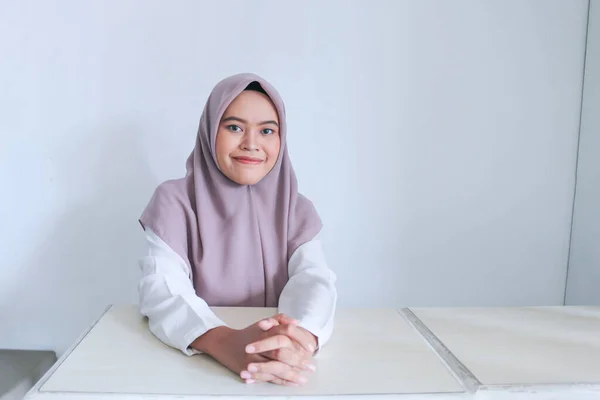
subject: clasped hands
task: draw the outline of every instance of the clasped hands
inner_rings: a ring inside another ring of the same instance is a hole
[[[239,375],[246,383],[267,382],[289,386],[297,386],[307,382],[307,374],[316,370],[312,361],[317,345],[317,340],[315,336],[305,329],[299,326],[297,321],[283,314],[279,314],[257,322],[241,330],[237,330],[226,327],[218,327],[208,332],[193,343],[192,347],[209,354],[223,365]]]

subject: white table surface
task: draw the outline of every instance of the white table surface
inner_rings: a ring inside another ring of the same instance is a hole
[[[517,394],[525,398],[523,393],[536,394],[541,398],[556,399],[600,399],[600,307],[507,307],[503,308],[414,308],[410,310],[420,321],[480,383],[479,391],[489,396],[493,393],[497,397],[484,398],[515,398]],[[513,397],[499,396],[500,391],[506,395],[512,393]]]
[[[273,396],[282,397],[325,398],[363,395],[370,398],[379,395],[386,398],[399,397],[405,400],[426,398],[439,399],[471,398],[441,359],[418,333],[395,309],[338,309],[334,335],[316,358],[317,370],[304,387],[297,388],[266,384],[245,385],[237,376],[204,355],[188,357],[164,345],[149,332],[147,325],[134,306],[112,306],[73,349],[66,353],[50,372],[36,386],[26,398],[61,399],[86,399],[193,398],[218,396],[231,397]],[[275,309],[252,309],[218,308],[214,311],[232,327],[242,327],[275,313]]]

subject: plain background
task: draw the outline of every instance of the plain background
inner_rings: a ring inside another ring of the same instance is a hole
[[[183,175],[185,161],[193,146],[199,117],[209,92],[217,81],[234,73],[251,71],[270,79],[285,99],[289,118],[289,147],[303,193],[313,200],[326,224],[323,235],[328,261],[337,274],[341,306],[562,305],[569,253],[582,87],[588,2],[584,0],[484,0],[354,1],[342,0],[291,2],[272,1],[110,0],[100,2],[11,0],[0,3],[0,181],[2,185],[0,201],[0,347],[56,349],[60,354],[109,303],[137,302],[138,258],[145,254],[144,240],[137,219],[160,181]]]
[[[600,304],[600,1],[592,0],[590,4],[588,37],[587,41],[586,64],[582,108],[582,113],[575,203],[566,302],[570,304]]]

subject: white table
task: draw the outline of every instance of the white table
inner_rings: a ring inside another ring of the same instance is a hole
[[[600,308],[577,307],[402,309],[338,309],[334,335],[316,359],[317,369],[305,387],[293,388],[267,384],[246,385],[235,375],[205,356],[188,357],[162,344],[148,330],[147,325],[134,306],[112,306],[99,320],[61,359],[28,394],[27,399],[132,399],[265,398],[324,398],[337,400],[347,398],[399,398],[405,400],[429,399],[524,400],[583,400],[600,399]],[[242,327],[274,313],[274,309],[214,308],[215,312],[231,326]]]
[[[261,398],[265,396],[327,398],[335,394],[337,400],[345,396],[366,395],[402,395],[403,400],[433,398],[438,400],[469,398],[462,386],[413,327],[395,309],[366,309],[338,310],[334,335],[316,359],[317,370],[305,386],[297,388],[266,384],[245,385],[237,376],[204,355],[188,357],[164,345],[149,332],[146,321],[142,319],[134,306],[112,306],[75,347],[65,355],[28,395],[29,399],[131,399],[150,398],[181,399],[221,396],[238,398],[244,396]],[[232,327],[243,327],[275,313],[276,309],[254,309],[214,308],[215,312]]]
[[[441,355],[456,369],[461,369],[476,387],[479,399],[600,399],[600,307],[560,307],[449,308],[415,308],[404,312],[418,317],[417,325]]]

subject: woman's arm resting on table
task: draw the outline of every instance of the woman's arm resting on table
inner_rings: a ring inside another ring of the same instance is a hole
[[[318,347],[322,347],[329,339],[333,331],[335,311],[337,300],[337,292],[335,287],[336,275],[327,265],[321,243],[317,238],[302,245],[294,252],[288,264],[289,279],[281,294],[279,301],[279,312],[297,320],[300,326],[314,335],[318,342]]]
[[[191,279],[190,266],[151,230],[146,229],[146,236],[149,247],[149,255],[141,259],[139,263],[142,273],[142,277],[138,285],[140,309],[141,314],[149,318],[149,327],[152,333],[165,344],[180,350],[185,354],[192,355],[200,352],[190,347],[193,342],[198,343],[197,339],[212,329],[226,325],[212,311],[204,300],[196,295]]]
[[[247,354],[244,349],[247,344],[261,338],[264,333],[257,322],[244,329],[238,330],[229,328],[214,314],[205,301],[196,295],[191,279],[190,269],[187,263],[154,233],[148,229],[146,233],[150,250],[149,255],[139,261],[143,274],[139,287],[141,313],[149,318],[149,328],[156,337],[169,346],[176,348],[189,355],[201,352],[207,353],[229,369],[246,377],[248,364],[259,365],[263,368],[270,368],[269,373],[261,372],[253,379],[243,378],[248,384],[255,380],[264,380],[279,384],[302,383],[302,376],[290,366],[273,362],[259,355]]]

